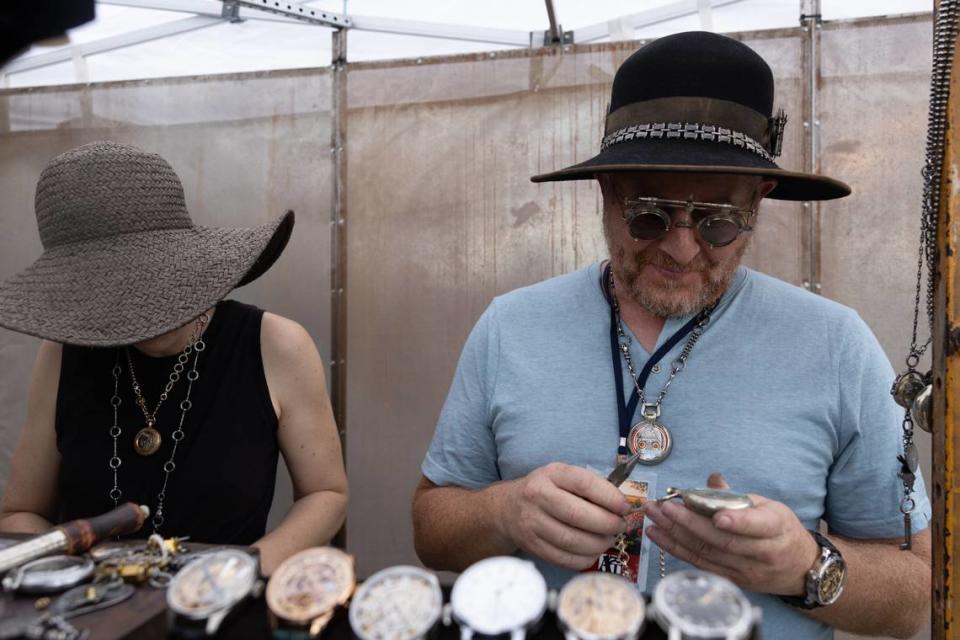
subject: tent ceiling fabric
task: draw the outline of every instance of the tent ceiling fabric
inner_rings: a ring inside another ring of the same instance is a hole
[[[0,86],[22,87],[221,73],[329,66],[331,58],[330,28],[298,23],[246,8],[240,14],[253,17],[238,23],[226,22],[168,36],[160,26],[194,16],[181,10],[195,6],[214,14],[222,5],[216,0],[104,0],[97,5],[97,20],[70,32],[72,45],[86,45],[157,27],[162,37],[119,49],[67,59],[55,65],[15,72],[17,63],[52,51],[34,46],[6,71],[0,68]],[[558,22],[565,31],[606,26],[621,38],[650,38],[681,31],[706,28],[721,32],[748,31],[798,25],[800,0],[712,0],[715,7],[705,14],[697,13],[698,0],[660,0],[639,5],[621,0],[593,0],[590,4],[573,0],[553,0]],[[323,0],[308,2],[289,0],[294,4],[356,16],[360,27],[367,16],[367,25],[399,20],[448,25],[452,34],[469,28],[540,33],[549,27],[544,0],[486,0],[482,2],[427,0]],[[355,61],[396,59],[510,49],[516,46],[467,40],[403,35],[356,29],[349,36],[348,60]],[[824,19],[930,11],[930,2],[922,0],[822,0]],[[659,14],[683,10],[691,12],[686,16],[654,22],[635,29],[620,20],[624,15],[641,10],[651,20]],[[171,10],[140,8],[163,5]]]

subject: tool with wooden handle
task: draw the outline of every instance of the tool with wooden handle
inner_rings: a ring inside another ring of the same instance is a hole
[[[149,507],[126,503],[109,512],[89,519],[78,519],[63,524],[46,533],[7,548],[0,551],[0,574],[35,559],[54,553],[64,553],[74,555],[83,553],[99,541],[103,539],[136,532],[142,527],[149,514]]]

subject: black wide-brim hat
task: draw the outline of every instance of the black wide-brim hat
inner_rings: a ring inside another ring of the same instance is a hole
[[[766,197],[784,200],[826,200],[848,196],[852,190],[845,183],[826,176],[783,170],[773,160],[779,155],[786,118],[782,111],[773,115],[774,83],[770,67],[755,51],[735,39],[707,32],[688,32],[660,38],[633,53],[615,73],[601,152],[583,163],[530,178],[534,182],[592,179],[599,173],[632,172],[676,172],[754,175],[776,179],[777,185]]]
[[[194,226],[186,209],[182,183],[169,164],[158,155],[127,145],[110,142],[93,142],[59,155],[44,168],[37,186],[35,206],[43,253],[38,260],[0,285],[0,327],[66,344],[101,347],[127,345],[153,338],[183,326],[227,296],[233,288],[247,284],[266,272],[286,247],[295,221],[293,211],[252,229]]]

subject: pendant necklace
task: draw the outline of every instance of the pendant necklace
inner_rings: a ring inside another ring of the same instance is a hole
[[[672,363],[671,372],[668,379],[653,402],[648,402],[639,376],[634,366],[630,350],[630,340],[623,327],[618,300],[615,291],[612,269],[609,269],[609,289],[620,353],[633,380],[641,409],[642,419],[631,427],[626,438],[626,446],[631,453],[638,456],[638,463],[646,465],[657,465],[669,456],[673,445],[672,435],[667,427],[660,419],[662,403],[671,385],[676,377],[685,367],[691,351],[704,332],[705,327],[710,320],[710,314],[716,306],[715,304],[700,312],[695,319],[686,343],[677,359]],[[623,399],[618,398],[618,404]]]
[[[183,429],[187,412],[193,407],[190,398],[193,384],[200,378],[197,368],[200,354],[207,347],[201,336],[209,318],[208,314],[204,313],[196,319],[194,331],[185,349],[179,356],[167,384],[153,413],[149,413],[139,385],[134,374],[132,360],[127,346],[126,353],[137,404],[143,412],[148,425],[137,433],[134,442],[134,449],[139,455],[148,456],[159,450],[161,443],[160,433],[154,428],[156,412],[182,374],[193,355],[193,364],[186,374],[187,386],[185,397],[180,404],[181,414],[178,427],[171,434],[173,445],[170,456],[163,466],[164,476],[162,485],[157,497],[157,505],[152,518],[153,532],[157,533],[164,521],[164,506],[169,479],[176,466],[174,460],[179,445],[186,435]],[[118,410],[122,401],[119,395],[119,381],[122,369],[118,350],[117,360],[112,370],[114,381],[114,391],[111,401],[113,412],[113,425],[109,432],[113,442],[113,454],[108,463],[113,475],[113,486],[108,494],[116,507],[122,496],[118,474],[122,461],[119,455],[118,442],[122,432],[118,419]]]
[[[156,415],[162,405],[168,398],[170,392],[179,380],[189,361],[190,354],[193,350],[205,320],[201,323],[198,318],[198,325],[184,350],[179,354],[163,390],[160,395],[157,403],[152,412],[148,410],[148,405],[136,376],[129,346],[124,348],[130,374],[132,387],[136,399],[135,402],[143,413],[145,421],[145,427],[138,431],[134,439],[134,451],[143,456],[150,456],[158,451],[162,443],[162,436],[156,428]]]

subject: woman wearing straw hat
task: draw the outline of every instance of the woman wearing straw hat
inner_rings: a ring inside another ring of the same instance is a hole
[[[26,423],[16,449],[0,515],[0,531],[39,532],[56,522],[107,511],[121,500],[149,505],[154,532],[206,542],[258,545],[265,574],[295,550],[329,541],[345,515],[347,486],[339,441],[326,391],[321,361],[310,335],[295,322],[225,298],[232,289],[260,277],[282,253],[293,227],[293,212],[259,228],[227,229],[194,226],[186,209],[181,182],[164,158],[127,145],[96,141],[58,156],[47,165],[37,185],[36,212],[44,253],[34,264],[0,285],[0,326],[43,338],[31,383]],[[266,534],[279,452],[283,455],[293,480],[296,502],[277,528]]]

